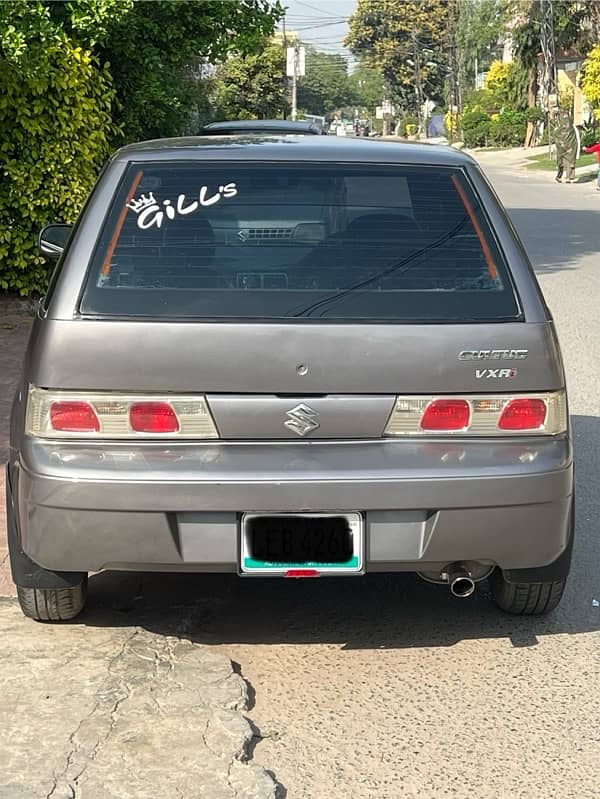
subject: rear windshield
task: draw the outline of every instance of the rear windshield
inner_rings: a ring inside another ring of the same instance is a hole
[[[127,170],[99,239],[81,305],[82,314],[172,318],[343,321],[490,321],[515,319],[520,312],[507,270],[479,202],[461,171],[442,167],[424,167],[330,164],[201,163],[195,161],[131,165]]]

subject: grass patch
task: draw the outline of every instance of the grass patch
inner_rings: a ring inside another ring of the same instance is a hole
[[[527,169],[554,171],[556,170],[556,162],[553,158],[549,157],[547,153],[543,153],[528,158]],[[576,163],[576,168],[595,164],[597,161],[595,154],[583,154]]]

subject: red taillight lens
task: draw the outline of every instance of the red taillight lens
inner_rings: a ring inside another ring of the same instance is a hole
[[[543,427],[546,420],[547,412],[547,408],[546,404],[543,400],[535,398],[522,398],[509,401],[502,411],[498,424],[499,430],[537,430]]]
[[[132,429],[137,432],[150,433],[175,433],[179,431],[179,421],[172,407],[167,402],[150,402],[134,402],[130,407],[129,414],[130,424]]]
[[[468,402],[464,400],[452,399],[447,400],[439,399],[433,401],[426,407],[421,420],[421,429],[431,431],[438,431],[461,430],[465,429],[469,426],[470,416],[470,407]]]
[[[64,432],[79,432],[84,433],[95,432],[99,432],[100,428],[99,420],[93,408],[89,403],[82,401],[53,401],[50,407],[50,422],[53,430]]]

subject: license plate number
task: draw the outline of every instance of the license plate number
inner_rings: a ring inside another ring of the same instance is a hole
[[[364,533],[362,516],[358,513],[336,514],[332,513],[280,514],[262,514],[246,513],[241,520],[240,571],[244,574],[269,575],[282,575],[299,570],[315,571],[319,574],[361,574],[364,570]]]

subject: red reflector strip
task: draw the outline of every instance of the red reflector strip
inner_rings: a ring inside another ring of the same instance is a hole
[[[172,407],[166,402],[154,402],[141,402],[133,403],[130,408],[129,413],[130,424],[132,429],[137,432],[152,433],[175,433],[179,431],[179,421]]]
[[[65,432],[99,432],[100,428],[100,422],[93,408],[89,403],[82,401],[53,401],[50,407],[50,422],[53,430]]]
[[[319,571],[312,569],[291,569],[284,573],[284,577],[289,578],[313,578],[319,576]]]
[[[434,431],[465,430],[469,425],[471,412],[469,403],[465,400],[455,399],[440,399],[432,401],[426,408],[421,419],[421,429],[425,430]]]
[[[545,402],[538,398],[520,398],[509,401],[503,410],[498,423],[498,428],[502,430],[537,430],[543,427],[546,420],[547,412],[547,407]]]

